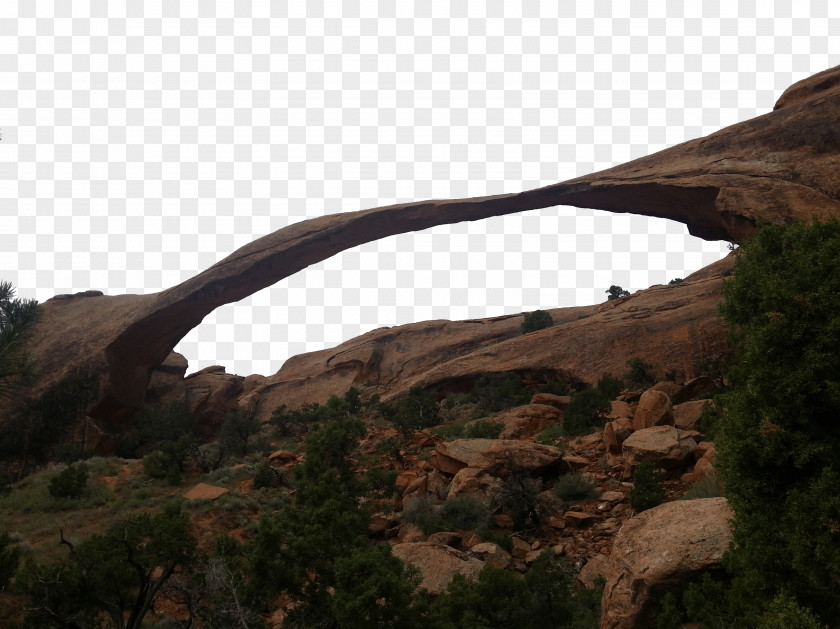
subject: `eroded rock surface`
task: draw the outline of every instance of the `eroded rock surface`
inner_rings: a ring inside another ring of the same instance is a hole
[[[719,568],[723,554],[729,546],[730,536],[729,520],[734,516],[725,498],[704,499],[670,502],[646,511],[626,521],[616,536],[611,554],[605,566],[600,566],[606,579],[602,602],[601,629],[639,629],[656,625],[651,615],[652,605],[667,587],[676,585],[703,571]]]
[[[692,432],[681,430],[671,426],[656,426],[635,431],[624,440],[621,446],[623,452],[631,463],[635,464],[644,459],[648,459],[667,470],[678,469],[691,459],[696,449],[697,445]]]
[[[473,468],[477,470],[494,471],[494,475],[503,475],[505,471],[524,470],[533,473],[542,472],[561,465],[564,453],[556,447],[514,440],[496,439],[460,439],[438,444],[432,457],[429,462],[443,473],[455,475],[464,468]]]
[[[393,554],[401,560],[418,568],[422,576],[421,587],[426,588],[431,594],[438,594],[444,591],[455,574],[462,574],[470,579],[475,579],[483,566],[484,562],[463,552],[442,544],[426,542],[399,543],[392,547]]]

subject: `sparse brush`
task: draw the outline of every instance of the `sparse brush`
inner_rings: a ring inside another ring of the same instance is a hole
[[[546,445],[553,445],[555,441],[564,435],[562,423],[558,422],[545,428],[536,438],[538,443]]]
[[[554,487],[554,491],[557,496],[564,500],[579,500],[598,497],[599,493],[598,489],[589,477],[581,473],[562,475],[557,481]]]

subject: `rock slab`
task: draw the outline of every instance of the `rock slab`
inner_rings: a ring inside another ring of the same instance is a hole
[[[602,567],[606,582],[602,600],[602,615],[600,629],[642,629],[656,625],[652,612],[653,603],[667,587],[676,585],[699,572],[720,567],[721,559],[730,542],[730,520],[733,514],[725,498],[702,499],[670,502],[646,511],[627,520],[616,536],[608,562]]]

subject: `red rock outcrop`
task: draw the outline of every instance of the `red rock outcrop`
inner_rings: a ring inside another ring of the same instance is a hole
[[[638,406],[633,417],[633,427],[636,431],[655,426],[674,425],[674,420],[673,407],[669,397],[664,391],[653,388],[644,392],[639,400]]]
[[[702,373],[706,363],[728,352],[725,322],[719,317],[720,288],[723,277],[729,273],[734,261],[730,256],[691,275],[678,285],[655,286],[628,297],[589,307],[589,315],[549,328],[503,341],[439,364],[429,364],[420,359],[416,362],[424,368],[415,370],[412,360],[381,396],[388,399],[405,394],[412,386],[448,388],[465,381],[473,381],[481,374],[489,372],[546,372],[587,382],[595,382],[606,372],[618,375],[625,373],[627,358],[637,356],[652,364],[655,372],[662,373],[674,369],[690,374]]]
[[[468,578],[475,579],[483,566],[484,562],[446,545],[428,542],[399,543],[392,547],[393,554],[403,561],[415,566],[420,570],[422,577],[421,587],[426,588],[431,594],[438,594],[444,591],[455,574],[462,574]]]
[[[667,587],[679,584],[699,572],[720,567],[721,558],[729,545],[730,537],[729,521],[733,514],[725,498],[702,499],[670,502],[646,511],[626,521],[616,536],[607,566],[601,566],[606,582],[602,600],[601,629],[640,629],[656,625],[651,615],[651,605]]]
[[[707,136],[607,170],[530,191],[469,199],[423,201],[321,217],[293,224],[246,245],[198,275],[158,294],[106,296],[91,291],[45,302],[31,348],[43,371],[35,396],[71,373],[82,373],[99,381],[99,396],[88,414],[103,427],[118,427],[143,401],[152,370],[164,361],[176,343],[218,306],[236,301],[350,247],[393,235],[440,225],[560,205],[569,205],[668,218],[688,224],[690,232],[703,238],[739,241],[753,232],[757,219],[775,224],[840,212],[840,178],[835,164],[840,146],[840,89],[837,84],[838,67],[789,88],[775,111]],[[504,350],[535,350],[535,363],[547,363],[551,341],[565,341],[561,354],[582,352],[572,337],[588,334],[588,327],[624,316],[623,336],[631,325],[637,338],[649,335],[651,324],[665,324],[666,336],[677,331],[657,316],[663,308],[682,309],[656,290],[646,293],[653,301],[662,297],[670,304],[635,299],[629,309],[627,300],[616,300],[596,311],[598,319],[526,335],[525,340],[499,351],[499,364],[524,366],[529,358],[526,351],[517,358]],[[336,353],[333,368],[336,377],[340,377],[346,357]],[[460,367],[437,373],[433,378],[456,375],[464,370]],[[490,354],[472,352],[467,361],[486,361]],[[619,340],[614,336],[600,343],[602,353]],[[717,318],[710,312],[703,312],[703,323]],[[595,360],[599,369],[611,361]],[[372,370],[375,361],[368,360],[364,367]]]
[[[464,468],[473,468],[486,471],[500,470],[499,475],[514,468],[536,473],[560,466],[563,458],[563,452],[556,447],[514,440],[496,439],[459,439],[454,441],[437,444],[429,463],[442,472],[454,475]]]
[[[644,459],[650,459],[656,464],[668,470],[678,469],[691,459],[696,449],[697,445],[692,433],[678,429],[672,426],[655,426],[634,432],[622,442],[622,451],[633,465]]]

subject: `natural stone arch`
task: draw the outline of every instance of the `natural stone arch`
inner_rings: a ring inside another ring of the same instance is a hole
[[[99,377],[99,398],[89,415],[102,424],[117,424],[142,403],[151,372],[192,328],[217,307],[240,300],[344,249],[393,235],[447,224],[560,205],[567,205],[667,218],[685,223],[693,235],[708,239],[740,241],[754,231],[756,220],[778,223],[840,212],[840,178],[835,167],[840,145],[840,86],[821,75],[823,89],[794,87],[796,98],[781,97],[782,106],[768,114],[727,128],[716,133],[607,170],[529,191],[468,199],[424,201],[327,216],[300,222],[253,241],[198,275],[167,290],[148,295],[88,296],[46,301],[32,347],[45,372],[33,395],[62,379],[71,370]],[[827,73],[840,75],[840,68]]]

